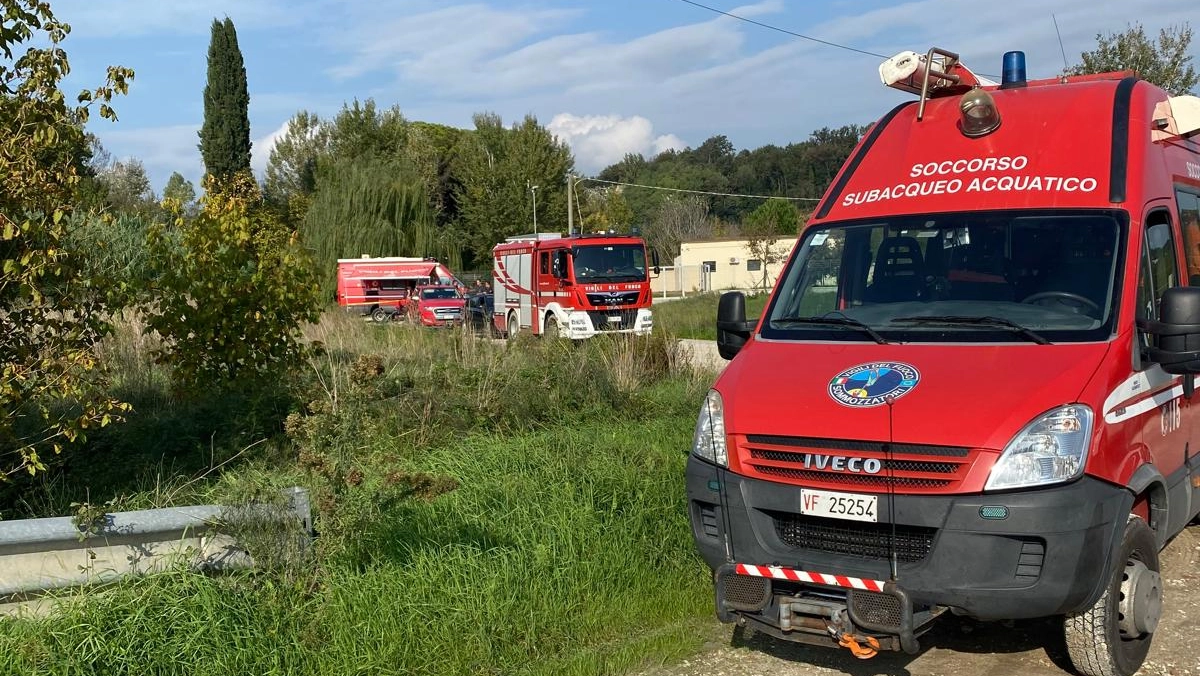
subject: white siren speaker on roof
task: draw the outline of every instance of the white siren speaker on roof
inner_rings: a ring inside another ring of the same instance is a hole
[[[884,85],[912,93],[919,93],[921,89],[921,82],[924,77],[927,62],[932,65],[931,80],[937,80],[937,76],[944,73],[942,64],[937,60],[928,60],[926,56],[913,51],[904,51],[882,62],[879,67],[879,74]]]

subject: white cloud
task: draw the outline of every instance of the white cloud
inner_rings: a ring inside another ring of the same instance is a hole
[[[259,140],[252,142],[251,153],[251,168],[256,176],[262,177],[265,172],[272,150],[277,142],[286,135],[290,123],[289,119],[274,131]]]
[[[683,149],[686,145],[677,136],[670,134],[655,136],[652,123],[647,118],[639,116],[623,117],[616,115],[587,115],[579,116],[568,113],[562,113],[555,116],[546,126],[551,133],[570,146],[576,158],[577,167],[585,171],[596,171],[621,160],[625,155],[631,153],[652,156],[668,149]]]
[[[200,123],[133,129],[107,129],[102,126],[93,129],[105,147],[115,157],[135,157],[142,160],[156,192],[161,191],[171,173],[178,171],[197,186],[203,172],[203,166],[198,148]]]

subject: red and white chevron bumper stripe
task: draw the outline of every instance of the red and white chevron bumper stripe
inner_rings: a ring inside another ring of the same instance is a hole
[[[884,581],[844,576],[810,572],[774,566],[757,566],[745,564],[736,564],[736,574],[834,586],[878,592],[884,592]]]

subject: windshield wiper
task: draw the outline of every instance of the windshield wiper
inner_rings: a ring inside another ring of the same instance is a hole
[[[1004,318],[992,316],[966,316],[944,315],[897,317],[893,322],[907,322],[918,324],[967,325],[1007,328],[1040,345],[1052,344],[1049,340],[1030,329],[1016,322]]]
[[[839,326],[858,329],[867,334],[878,344],[889,344],[889,341],[869,326],[861,321],[847,317],[815,316],[808,317],[787,317],[771,320],[771,324],[814,324]]]

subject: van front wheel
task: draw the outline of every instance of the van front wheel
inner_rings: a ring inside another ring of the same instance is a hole
[[[1065,641],[1071,661],[1077,671],[1088,676],[1131,676],[1139,670],[1147,655],[1162,609],[1162,588],[1156,539],[1153,532],[1142,518],[1130,515],[1123,535],[1115,568],[1102,595],[1090,609],[1064,618]]]

